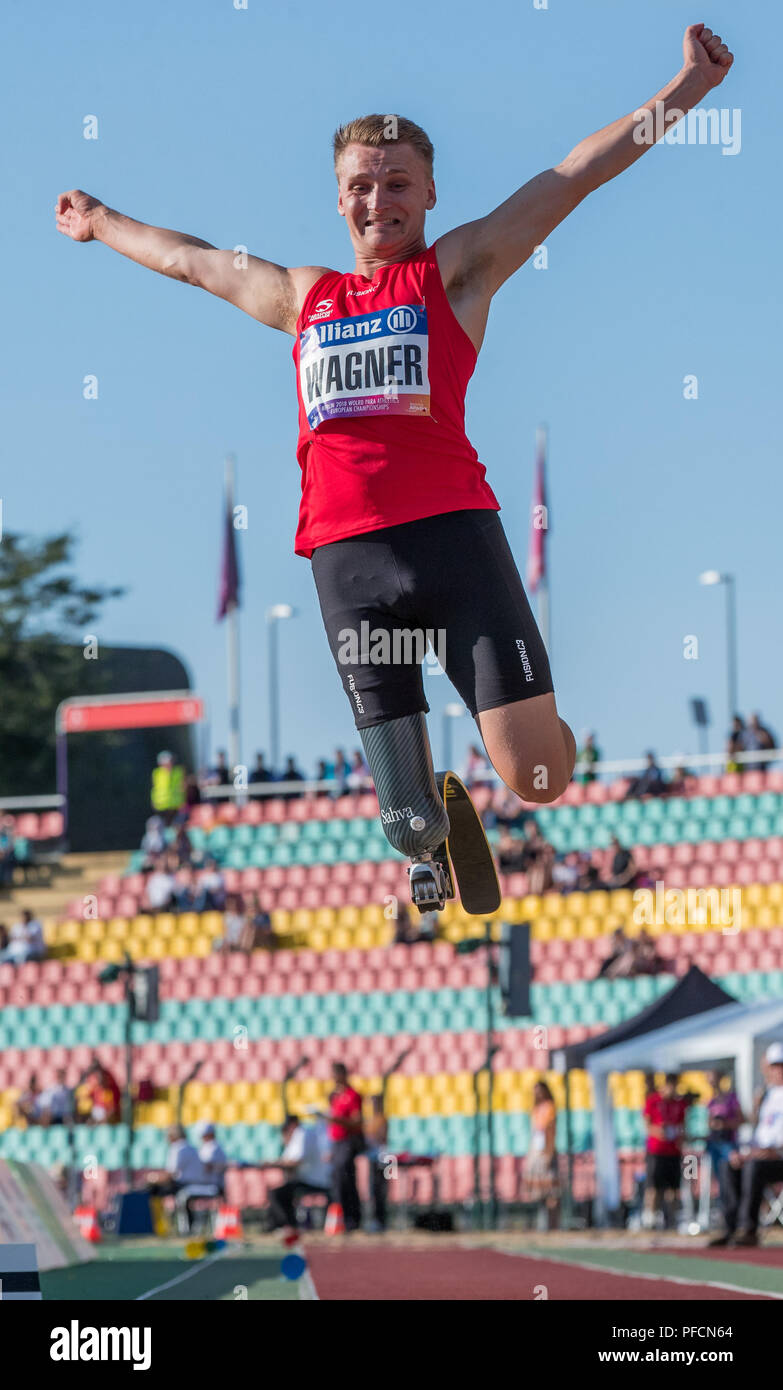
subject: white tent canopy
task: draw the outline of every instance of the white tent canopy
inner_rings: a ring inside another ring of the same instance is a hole
[[[703,1012],[639,1035],[591,1054],[584,1060],[594,1086],[594,1143],[596,1168],[598,1217],[602,1219],[620,1204],[620,1176],[608,1082],[609,1072],[635,1069],[671,1072],[708,1066],[723,1061],[734,1060],[737,1093],[746,1114],[750,1111],[754,1086],[762,1054],[771,1041],[783,1041],[783,1000],[770,1000],[751,1004],[733,1003]]]

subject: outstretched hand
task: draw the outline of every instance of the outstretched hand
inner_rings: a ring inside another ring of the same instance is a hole
[[[697,71],[710,89],[717,87],[724,79],[734,61],[734,56],[723,41],[701,22],[690,26],[686,29],[683,44],[685,67]]]
[[[55,208],[57,230],[78,242],[87,242],[94,239],[93,222],[93,212],[102,206],[101,201],[77,189],[59,194]]]

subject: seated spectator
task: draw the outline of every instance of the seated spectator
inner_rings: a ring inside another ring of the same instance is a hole
[[[167,846],[163,819],[160,815],[154,814],[147,819],[145,832],[141,842],[141,849],[145,856],[145,861],[142,867],[144,872],[151,867],[159,856],[165,853]]]
[[[162,913],[172,910],[177,906],[176,899],[177,884],[176,877],[176,859],[170,867],[168,856],[159,855],[154,862],[152,871],[146,880],[141,905],[141,912],[151,914]]]
[[[37,1123],[38,1119],[38,1101],[39,1095],[37,1075],[33,1074],[30,1078],[27,1086],[19,1095],[14,1105],[14,1124],[20,1123],[30,1125]]]
[[[371,785],[371,776],[369,767],[363,754],[360,750],[354,750],[351,755],[347,779],[347,786],[352,791],[358,791],[369,789]]]
[[[645,754],[647,764],[643,772],[633,779],[622,800],[643,798],[644,796],[663,795],[667,789],[662,773],[655,760],[655,755],[651,750]]]
[[[184,824],[178,824],[175,838],[169,854],[176,857],[178,867],[191,864],[193,859],[193,851],[190,837]]]
[[[642,930],[635,941],[634,960],[634,975],[656,975],[663,972],[667,969],[667,964],[659,954],[654,939],[649,932]]]
[[[622,846],[618,838],[613,834],[611,841],[612,856],[610,870],[607,880],[607,887],[612,890],[633,886],[637,873],[637,868],[631,851]]]
[[[2,959],[2,954],[9,944],[10,940],[10,936],[7,928],[4,923],[0,923],[0,959]]]
[[[680,764],[675,768],[667,788],[668,795],[682,797],[691,795],[695,789],[696,777],[692,772]]]
[[[411,944],[416,941],[415,930],[410,915],[410,911],[406,904],[400,903],[397,907],[394,941],[395,944]]]
[[[596,978],[619,978],[626,977],[633,973],[634,953],[634,943],[626,934],[623,928],[618,927],[613,931],[610,943],[610,952],[603,961]]]
[[[594,734],[586,731],[583,736],[583,744],[577,755],[577,764],[587,764],[584,770],[579,774],[578,781],[583,784],[588,784],[597,780],[597,775],[593,769],[593,765],[601,760],[601,754],[594,741]]]
[[[516,792],[502,784],[494,791],[489,805],[483,815],[483,822],[486,829],[491,829],[497,826],[509,828],[523,829],[531,818],[531,813],[526,810],[521,799]]]
[[[280,1160],[258,1165],[265,1169],[280,1168],[286,1176],[286,1181],[269,1192],[269,1221],[267,1229],[271,1231],[283,1226],[295,1228],[297,1224],[295,1202],[301,1196],[311,1193],[329,1195],[332,1175],[323,1140],[323,1125],[303,1125],[295,1116],[286,1115],[282,1129],[284,1148]]]
[[[523,842],[522,870],[528,874],[530,894],[540,895],[548,891],[552,884],[552,869],[555,857],[554,847],[549,844],[540,832],[536,822],[532,820],[525,826],[525,838]]]
[[[215,1125],[210,1122],[205,1122],[201,1129],[201,1141],[198,1152],[207,1181],[215,1183],[218,1195],[225,1196],[225,1174],[229,1161],[225,1152],[216,1137]]]
[[[74,1116],[74,1095],[72,1089],[66,1085],[66,1069],[59,1069],[56,1073],[56,1084],[42,1091],[37,1099],[36,1106],[39,1123],[44,1126],[63,1124]]]
[[[14,964],[20,964],[30,961],[40,961],[46,958],[46,947],[42,923],[26,909],[22,911],[20,921],[12,925],[7,945],[0,955],[0,960]]]
[[[558,891],[565,894],[575,891],[579,886],[581,876],[579,860],[579,855],[575,850],[564,854],[557,855],[552,870],[552,886]]]
[[[503,872],[517,872],[522,871],[527,862],[526,846],[524,842],[512,835],[509,826],[504,826],[500,835],[496,851],[496,858],[499,869]]]
[[[88,1077],[87,1094],[90,1105],[88,1124],[118,1123],[120,1119],[121,1095],[119,1084],[110,1072],[101,1063],[96,1062]]]
[[[17,863],[15,849],[14,818],[7,814],[0,822],[0,889],[9,887],[13,881],[14,870]]]
[[[147,1188],[151,1195],[162,1196],[174,1195],[177,1207],[178,1225],[181,1235],[189,1232],[192,1226],[193,1215],[191,1203],[196,1196],[218,1196],[220,1189],[219,1183],[207,1173],[198,1151],[187,1139],[183,1126],[174,1124],[168,1130],[169,1147],[166,1164],[166,1175],[158,1174],[148,1175]]]
[[[222,911],[226,902],[226,892],[224,878],[216,859],[212,857],[208,857],[205,862],[204,867],[197,875],[193,906],[193,910],[199,913],[207,910]]]
[[[578,890],[583,892],[601,890],[607,888],[602,878],[599,867],[593,863],[589,852],[583,851],[579,856],[580,872],[578,882]]]
[[[247,949],[247,934],[245,930],[245,917],[242,907],[242,902],[239,894],[232,894],[227,897],[223,918],[223,936],[213,941],[213,950],[225,953],[234,951]]]
[[[436,910],[429,910],[420,914],[418,926],[418,931],[416,939],[419,942],[434,942],[437,938],[437,932],[439,920],[439,912]]]
[[[768,1086],[761,1103],[750,1149],[745,1154],[735,1149],[719,1166],[720,1197],[725,1227],[724,1234],[710,1241],[710,1246],[728,1246],[751,1247],[758,1244],[759,1213],[765,1188],[770,1184],[783,1182],[783,1043],[775,1042],[768,1047],[765,1056],[765,1067]]]
[[[264,907],[257,892],[246,896],[245,921],[245,929],[250,940],[249,950],[260,948],[273,949],[276,944],[276,938],[270,913]]]

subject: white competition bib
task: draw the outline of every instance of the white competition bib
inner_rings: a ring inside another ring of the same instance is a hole
[[[349,416],[395,414],[426,416],[430,414],[430,390],[428,374],[428,332],[426,307],[402,305],[390,307],[362,315],[326,320],[312,325],[300,333],[300,387],[310,428],[314,429],[324,420]]]

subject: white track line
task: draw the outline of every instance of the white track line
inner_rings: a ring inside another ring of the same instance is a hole
[[[623,1269],[600,1264],[593,1264],[572,1260],[560,1255],[553,1255],[537,1251],[535,1255],[529,1255],[525,1252],[512,1252],[504,1250],[500,1252],[515,1258],[520,1254],[528,1258],[551,1261],[557,1263],[594,1272],[603,1272],[627,1278],[647,1279],[654,1282],[667,1282],[694,1287],[707,1287],[746,1294],[757,1297],[783,1300],[783,1293],[777,1293],[724,1282],[702,1279],[692,1279],[660,1273],[656,1274]]]
[[[301,1300],[311,1300],[320,1301],[309,1267],[306,1268],[299,1281],[299,1296]]]
[[[223,1251],[218,1251],[204,1260],[196,1264],[191,1268],[167,1282],[153,1288],[138,1296],[135,1301],[140,1301],[150,1298],[155,1294],[177,1285],[186,1280],[207,1267],[223,1255]]]

